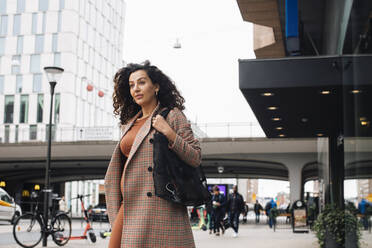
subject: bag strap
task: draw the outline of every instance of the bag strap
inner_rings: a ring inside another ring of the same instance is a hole
[[[167,108],[161,112],[160,114],[165,120],[168,114],[169,114],[170,110],[171,109]]]

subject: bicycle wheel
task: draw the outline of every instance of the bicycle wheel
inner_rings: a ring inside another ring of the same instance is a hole
[[[34,247],[41,241],[42,237],[42,226],[41,222],[37,216],[32,214],[24,214],[19,217],[14,221],[13,230],[13,235],[16,242],[21,246],[26,248],[30,248]]]
[[[53,219],[52,224],[53,231],[52,234],[53,240],[57,245],[61,246],[66,245],[69,240],[71,236],[71,221],[70,219],[66,214],[62,213],[63,214],[59,214]]]

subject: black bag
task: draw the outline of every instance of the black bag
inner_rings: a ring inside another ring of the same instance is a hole
[[[206,178],[200,164],[197,168],[187,164],[178,157],[168,146],[168,139],[160,132],[156,131],[153,138],[153,154],[154,166],[153,175],[155,191],[155,195],[164,199],[186,206],[199,206],[211,200],[211,196],[207,186]],[[170,110],[166,109],[161,114],[165,119]]]

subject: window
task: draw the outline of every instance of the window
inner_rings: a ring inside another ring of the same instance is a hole
[[[23,52],[23,36],[18,36],[17,41],[17,54],[22,54]]]
[[[16,93],[22,93],[22,75],[16,75]]]
[[[57,93],[55,96],[55,106],[54,113],[55,111],[54,116],[54,122],[55,124],[59,123],[60,117],[60,93]]]
[[[1,38],[0,36],[0,55],[4,55],[5,49],[5,38]]]
[[[21,59],[20,55],[15,55],[13,56],[12,57],[11,73],[14,74],[19,74],[20,72],[20,63],[21,65],[20,61]]]
[[[35,53],[41,53],[43,52],[44,42],[44,35],[36,35],[35,40]]]
[[[18,142],[19,136],[19,125],[15,125],[15,142]]]
[[[17,0],[17,13],[21,13],[25,11],[25,0]]]
[[[38,94],[37,103],[37,121],[38,123],[43,122],[43,109],[44,99],[44,95],[42,94]]]
[[[0,36],[4,36],[7,35],[8,20],[8,16],[7,15],[3,15],[2,17],[1,15],[0,24]]]
[[[59,9],[61,10],[65,8],[65,0],[60,0],[59,3]]]
[[[38,73],[39,74],[34,74],[33,77],[33,92],[37,92],[35,93],[41,92],[42,80],[42,74]]]
[[[28,95],[21,95],[20,112],[19,123],[27,123],[28,121],[28,104],[29,106],[28,99]]]
[[[44,11],[43,15],[42,26],[42,32],[45,33],[46,29],[46,14]]]
[[[0,94],[3,94],[4,90],[4,76],[2,75],[0,75]]]
[[[5,125],[5,134],[4,137],[5,135],[4,140],[5,143],[9,143],[10,131],[10,126],[9,125]]]
[[[21,15],[17,14],[19,15],[14,15],[13,30],[13,35],[17,35],[20,34],[21,22]]]
[[[54,66],[61,66],[61,53],[54,53]]]
[[[36,140],[37,136],[37,125],[30,125],[30,135],[29,139],[32,140]]]
[[[62,16],[61,11],[58,12],[58,16],[57,31],[60,32],[61,30],[61,26]]]
[[[52,52],[56,52],[58,48],[58,34],[56,33],[55,32],[52,36]]]
[[[39,0],[39,11],[47,11],[48,9],[48,1],[50,0]]]
[[[14,96],[12,95],[9,95],[5,96],[5,115],[4,123],[13,123],[14,105]]]
[[[31,54],[30,61],[30,72],[34,73],[36,72],[40,72],[40,55],[34,55],[36,54],[32,55]]]
[[[7,13],[7,9],[5,8],[7,8],[6,1],[7,0],[0,0],[0,14],[3,14]]]
[[[37,13],[33,13],[32,16],[32,34],[38,33],[37,32],[37,23],[38,17]]]

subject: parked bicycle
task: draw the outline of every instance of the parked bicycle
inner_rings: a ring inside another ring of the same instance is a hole
[[[84,230],[84,232],[82,236],[73,236],[69,238],[72,240],[90,239],[92,243],[95,243],[96,241],[96,236],[90,223],[90,219],[88,215],[88,211],[85,208],[83,198],[86,197],[91,196],[89,195],[77,195],[77,197],[73,198],[71,198],[71,200],[75,199],[79,199],[81,203],[81,208],[84,214],[84,221],[86,222],[86,226]]]
[[[34,247],[39,244],[45,234],[48,237],[50,234],[52,236],[53,240],[58,246],[62,246],[66,245],[70,238],[71,234],[71,220],[66,213],[60,212],[51,211],[51,219],[45,220],[43,214],[39,209],[39,197],[36,193],[32,193],[31,198],[36,202],[35,207],[33,211],[28,213],[23,214],[14,221],[13,230],[13,236],[16,242],[21,246],[26,248],[30,248]]]

